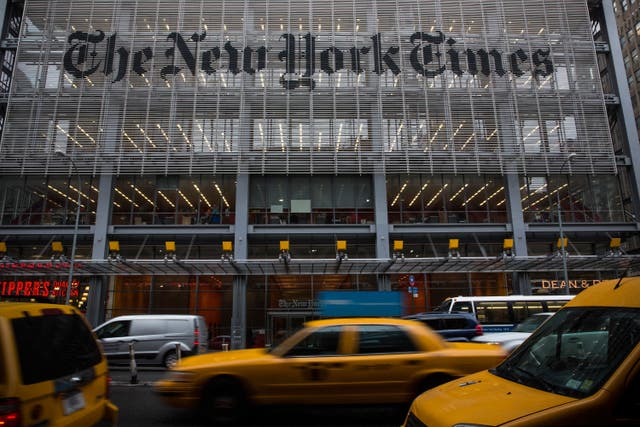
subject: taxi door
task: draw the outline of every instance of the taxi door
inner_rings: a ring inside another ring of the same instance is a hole
[[[256,390],[255,399],[263,403],[288,403],[293,402],[313,404],[328,404],[341,403],[345,382],[349,380],[349,375],[345,374],[349,365],[343,350],[344,346],[343,326],[327,326],[312,331],[307,335],[303,337],[283,354],[270,360],[267,365],[251,369],[250,376]]]
[[[354,403],[365,403],[382,400],[391,403],[408,401],[413,395],[409,385],[415,372],[428,360],[424,353],[418,350],[407,331],[403,328],[395,325],[362,324],[347,327],[346,335],[353,335],[349,342],[353,343],[353,348],[349,350],[348,367],[345,371],[342,379],[344,383],[342,391],[348,401]]]

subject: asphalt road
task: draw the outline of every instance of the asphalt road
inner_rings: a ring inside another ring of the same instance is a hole
[[[152,393],[151,383],[164,375],[164,370],[153,368],[138,368],[138,384],[130,384],[131,377],[127,367],[109,369],[112,378],[111,399],[120,409],[119,427],[159,427],[163,426],[180,427],[184,426],[203,427],[207,425],[198,416],[195,412],[166,406]],[[270,426],[275,427],[329,427],[333,426],[352,427],[398,427],[402,422],[405,412],[404,408],[383,406],[357,407],[287,407],[255,408],[251,410],[246,424],[240,427]]]

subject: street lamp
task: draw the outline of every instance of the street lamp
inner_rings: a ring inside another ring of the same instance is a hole
[[[558,222],[560,238],[560,247],[561,253],[565,287],[565,293],[570,294],[567,266],[566,255],[565,241],[563,231],[562,216],[560,198],[560,187],[559,185],[556,191],[557,204]],[[562,175],[562,172],[565,166],[572,158],[576,156],[576,152],[570,152],[560,167],[559,174]]]
[[[73,159],[64,152],[65,151],[56,150],[56,154],[70,161],[75,171],[78,181],[77,193],[78,193],[75,222],[70,259],[70,263],[65,300],[65,304],[69,306],[70,300],[72,283],[73,279],[75,256],[80,215],[81,199],[81,185],[82,187],[81,178],[78,169]]]

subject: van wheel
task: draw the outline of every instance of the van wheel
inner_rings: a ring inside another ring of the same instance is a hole
[[[163,364],[165,368],[171,368],[175,366],[177,364],[178,360],[176,352],[173,349],[165,354],[163,361]]]
[[[215,380],[207,385],[204,390],[201,403],[201,412],[205,419],[214,425],[226,425],[235,424],[242,420],[243,416],[246,412],[247,402],[246,397],[241,385],[236,381],[229,378]]]

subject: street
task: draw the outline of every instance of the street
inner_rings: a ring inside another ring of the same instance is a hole
[[[111,367],[110,372],[112,379],[110,398],[120,408],[119,427],[183,426],[202,427],[207,426],[195,412],[166,406],[151,392],[151,383],[164,375],[164,369],[156,368],[139,368],[137,373],[138,384],[130,384],[131,375],[127,367]],[[257,408],[252,410],[244,427],[272,426],[289,427],[307,426],[322,427],[338,426],[351,427],[396,427],[401,424],[405,413],[400,407],[380,407],[291,407]]]

